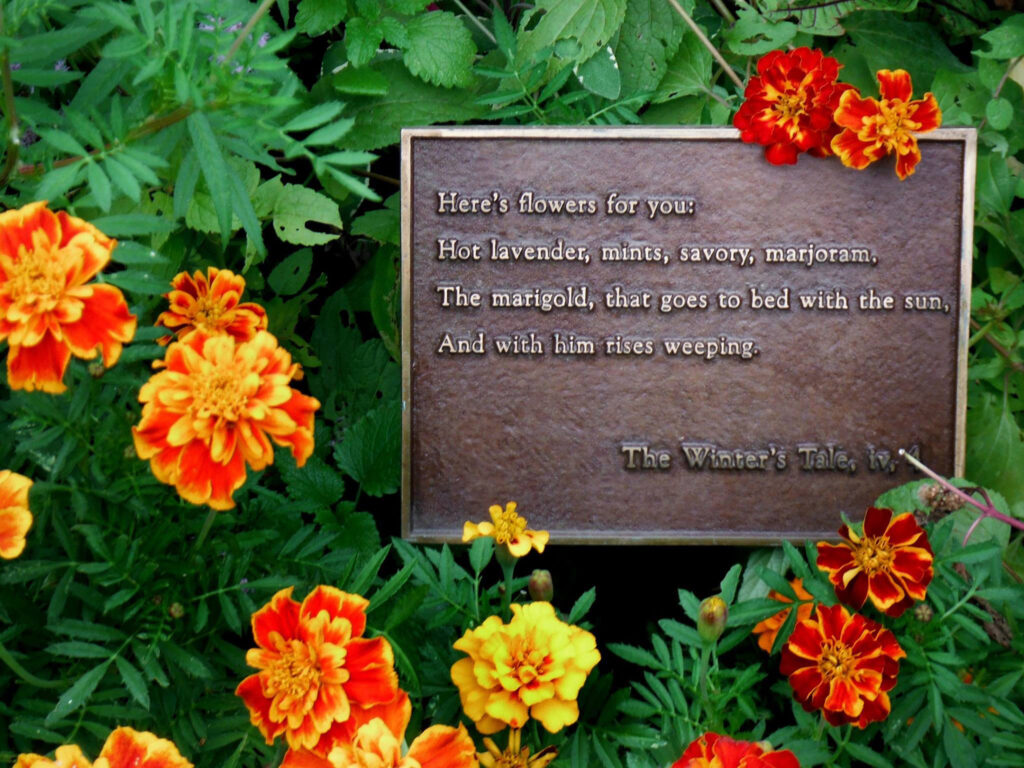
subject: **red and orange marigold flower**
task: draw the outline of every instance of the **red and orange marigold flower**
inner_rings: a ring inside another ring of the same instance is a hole
[[[246,286],[244,278],[228,270],[209,267],[205,276],[199,269],[191,276],[186,272],[179,273],[172,281],[173,290],[165,295],[171,307],[157,318],[156,325],[162,325],[176,333],[179,340],[197,330],[211,336],[223,333],[231,336],[238,342],[251,340],[259,330],[267,330],[267,319],[265,311],[260,305],[250,302],[239,302]],[[173,337],[165,336],[159,340],[162,345],[168,343]]]
[[[910,75],[904,70],[884,70],[877,71],[881,100],[863,98],[855,91],[848,91],[842,94],[834,116],[835,121],[843,130],[831,140],[831,148],[846,166],[860,170],[884,156],[896,153],[896,173],[902,181],[912,174],[921,158],[916,135],[933,130],[941,126],[941,113],[934,95],[927,92],[922,99],[912,100],[913,91]]]
[[[788,677],[796,698],[807,711],[821,710],[829,724],[838,726],[852,723],[862,729],[872,722],[884,720],[890,712],[889,691],[895,686],[899,667],[898,660],[907,656],[891,632],[875,622],[856,613],[850,614],[843,605],[825,606],[818,605],[815,617],[798,623],[783,650],[780,671]]]
[[[132,429],[137,455],[151,462],[152,471],[159,481],[174,485],[182,497],[193,504],[206,504],[215,509],[233,508],[232,494],[245,482],[246,464],[258,471],[273,462],[272,442],[289,447],[300,468],[313,452],[314,413],[320,402],[288,386],[301,370],[271,334],[262,330],[250,341],[238,342],[228,334],[210,337],[200,332],[170,346],[163,361],[157,361],[153,367],[163,367],[140,389],[139,400],[144,404],[140,423]]]
[[[66,390],[63,379],[71,355],[90,360],[101,354],[104,366],[111,367],[120,356],[122,345],[133,339],[137,320],[129,311],[122,292],[112,285],[89,283],[107,264],[116,242],[87,222],[63,212],[52,213],[43,201],[0,213],[0,341],[8,342],[7,375],[10,388],[60,393]]]
[[[852,87],[836,82],[840,65],[836,59],[823,55],[821,51],[801,47],[789,52],[771,51],[758,61],[758,75],[751,78],[745,90],[745,100],[734,118],[734,126],[740,130],[742,141],[764,145],[766,159],[773,164],[794,164],[802,151],[821,158],[831,154],[830,142],[839,130],[832,119],[841,95]]]
[[[772,750],[766,742],[750,742],[737,740],[712,732],[708,732],[692,742],[671,768],[799,768],[799,763],[795,755],[789,750]]]
[[[459,690],[463,710],[483,735],[495,733],[505,727],[522,728],[531,716],[553,733],[575,722],[579,714],[576,698],[590,671],[600,659],[594,635],[560,620],[549,602],[534,602],[526,605],[512,604],[513,617],[506,626],[498,616],[491,616],[477,628],[468,630],[454,645],[454,649],[466,652],[469,657],[458,660],[451,668],[452,679]]]
[[[33,522],[33,517],[29,509],[28,502],[29,491],[33,483],[30,479],[9,470],[0,470],[0,558],[11,559],[18,557],[23,551],[26,545],[26,536]]]
[[[778,633],[788,618],[791,608],[786,608],[754,625],[752,633],[758,636],[758,646],[766,652],[771,652]],[[811,617],[813,596],[803,588],[803,582],[801,578],[796,578],[789,582],[798,601],[797,612],[797,622]],[[792,604],[793,600],[789,597],[771,589],[767,597],[783,603]]]
[[[901,616],[910,605],[925,598],[927,587],[933,577],[933,554],[925,532],[917,523],[910,512],[893,517],[892,509],[868,508],[863,524],[863,536],[857,533],[844,524],[838,529],[843,541],[837,544],[818,542],[817,566],[827,572],[840,600],[858,610],[869,597],[877,609],[892,617]]]
[[[136,731],[128,727],[119,727],[109,735],[95,762],[90,762],[77,745],[67,745],[58,747],[53,758],[32,753],[20,754],[13,768],[193,768],[192,764],[182,756],[173,742],[159,738],[153,733]]]
[[[291,588],[278,592],[269,603],[252,616],[253,633],[258,647],[247,651],[246,662],[260,671],[244,679],[236,691],[250,711],[250,718],[269,744],[282,734],[291,750],[325,749],[320,740],[337,724],[344,724],[367,708],[396,701],[399,693],[391,645],[383,638],[365,638],[367,599],[327,586],[318,586],[300,604],[291,598]]]

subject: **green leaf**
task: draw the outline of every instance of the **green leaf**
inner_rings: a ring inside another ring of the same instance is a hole
[[[368,237],[382,243],[389,243],[395,245],[400,245],[400,219],[397,211],[384,208],[367,212],[353,221],[350,230],[352,234]]]
[[[136,202],[139,202],[141,194],[141,188],[137,179],[127,167],[117,161],[114,157],[109,156],[103,159],[103,165],[107,173],[114,184],[126,195]]]
[[[87,150],[80,144],[78,140],[69,134],[63,131],[54,129],[52,130],[40,130],[40,136],[46,143],[63,152],[71,155],[84,156],[88,154]]]
[[[170,642],[165,642],[160,645],[162,653],[174,664],[191,677],[207,679],[212,678],[213,674],[206,663],[193,653],[182,648]]]
[[[312,264],[312,249],[304,248],[295,252],[284,260],[273,269],[267,279],[270,286],[277,294],[286,296],[298,293],[302,288],[308,278]]]
[[[892,763],[865,745],[851,741],[846,744],[845,750],[854,759],[874,768],[892,768]]]
[[[107,671],[112,660],[108,659],[84,674],[66,691],[61,695],[55,707],[46,717],[45,724],[51,725],[57,722],[86,703]]]
[[[403,60],[410,72],[428,82],[445,87],[466,86],[473,82],[472,67],[476,53],[476,48],[469,30],[454,14],[444,11],[436,11],[415,17],[406,24],[408,41],[404,48]]]
[[[986,106],[986,117],[990,126],[995,129],[1000,131],[1004,130],[1010,126],[1013,120],[1014,110],[1009,100],[1001,97],[988,102]]]
[[[174,231],[178,225],[172,220],[160,216],[144,214],[120,214],[93,219],[92,223],[105,234],[112,237],[125,237],[139,235],[150,235],[156,233],[165,233]]]
[[[687,34],[683,39],[677,55],[667,65],[665,74],[658,86],[652,102],[660,103],[686,96],[706,93],[710,80],[712,68],[712,55],[694,34]]]
[[[993,393],[984,393],[972,403],[968,412],[966,474],[974,482],[1000,492],[1012,507],[1024,500],[1024,444],[1021,430],[1005,399],[1001,402]]]
[[[137,702],[145,709],[149,710],[150,702],[148,688],[142,675],[137,668],[121,656],[116,656],[115,662],[126,688],[132,697]]]
[[[186,120],[196,153],[199,166],[206,181],[216,213],[220,232],[222,249],[226,247],[232,231],[232,203],[226,164],[213,130],[206,115],[201,112],[193,112]]]
[[[123,271],[104,274],[104,281],[132,293],[155,296],[162,295],[171,289],[167,278],[159,277],[137,269],[128,269]]]
[[[516,62],[518,66],[530,63],[544,49],[560,40],[572,40],[578,44],[578,53],[572,58],[576,61],[585,61],[610,42],[623,21],[627,4],[626,0],[540,0],[535,4],[536,11],[544,13],[536,25],[526,30],[520,29],[519,40]]]
[[[483,116],[486,109],[473,103],[474,95],[468,91],[454,88],[448,89],[430,85],[410,74],[401,62],[392,58],[381,62],[373,67],[386,77],[390,85],[387,95],[376,97],[353,97],[348,104],[348,114],[355,117],[356,123],[345,138],[348,149],[372,150],[399,142],[401,127],[411,125],[427,125],[444,122],[466,122]]]
[[[375,325],[387,350],[396,361],[401,360],[401,355],[398,324],[400,297],[400,285],[397,261],[397,249],[386,245],[374,258],[374,277],[370,297],[370,310]]]
[[[735,599],[736,593],[743,567],[737,563],[730,569],[720,583],[720,595],[727,605],[731,605]]]
[[[289,493],[293,498],[311,501],[326,507],[331,507],[340,500],[344,492],[345,486],[343,478],[320,459],[315,456],[309,458],[304,466],[300,468],[295,466],[294,460],[288,460],[290,456],[280,463],[279,468]]]
[[[110,650],[103,646],[93,643],[82,641],[66,641],[52,644],[46,647],[46,651],[53,654],[73,658],[109,658],[110,654]]]
[[[313,37],[318,36],[334,28],[344,20],[348,10],[346,0],[301,0],[296,11],[294,26],[299,31]]]
[[[494,539],[490,537],[483,537],[475,540],[470,547],[469,556],[470,563],[476,575],[479,575],[490,561],[494,553]]]
[[[104,212],[109,211],[111,203],[112,193],[110,180],[100,167],[97,162],[92,162],[87,165],[87,181],[90,189],[97,204]]]
[[[320,104],[299,114],[287,122],[281,129],[286,132],[297,132],[311,130],[328,122],[340,114],[344,106],[341,102],[329,101]]]
[[[787,21],[773,22],[762,16],[752,8],[742,8],[738,11],[736,23],[724,32],[723,36],[729,49],[736,53],[747,56],[764,54],[772,50],[782,48],[797,35],[797,25]]]
[[[369,68],[355,68],[347,65],[344,69],[332,75],[330,81],[335,90],[341,93],[360,95],[382,96],[388,92],[389,83],[383,75]]]
[[[575,624],[584,618],[596,600],[596,587],[592,587],[581,595],[574,604],[567,618],[568,624]]]
[[[987,42],[992,47],[986,51],[975,49],[973,53],[982,58],[1010,60],[1024,55],[1024,16],[1018,13],[1007,18],[997,27],[981,35],[981,39]]]
[[[606,46],[577,68],[575,72],[580,84],[588,91],[600,97],[612,100],[618,98],[622,87],[620,70],[611,46]]]
[[[24,85],[45,88],[50,88],[65,84],[79,79],[84,75],[80,72],[56,70],[20,68],[16,70],[12,68],[11,77],[14,82]]]
[[[357,17],[348,21],[345,30],[345,44],[351,64],[356,67],[360,67],[370,62],[376,53],[383,39],[383,31],[379,25],[372,24],[362,17]]]
[[[606,646],[611,652],[623,659],[633,664],[646,667],[657,670],[662,669],[663,665],[649,652],[643,649],[623,643],[610,643]]]
[[[396,492],[400,486],[401,406],[397,401],[387,403],[371,411],[352,425],[346,432],[343,440],[335,450],[335,460],[340,468],[360,483],[362,491],[372,496],[381,496]]]
[[[668,62],[675,54],[683,38],[683,23],[670,4],[661,0],[628,0],[625,15],[619,34],[615,53],[620,69],[623,95],[629,96],[635,93],[655,90],[668,69]],[[682,2],[683,8],[693,15],[694,0]]]
[[[311,221],[341,230],[342,224],[337,203],[326,196],[309,188],[298,185],[284,185],[274,202],[273,215],[273,223],[276,234],[285,242],[302,245],[320,245],[337,239],[341,235],[316,232],[307,228],[306,224]]]

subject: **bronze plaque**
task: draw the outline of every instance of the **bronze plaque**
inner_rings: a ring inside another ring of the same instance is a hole
[[[896,454],[903,447],[946,475],[962,475],[975,151],[973,129],[942,129],[920,139],[923,158],[914,175],[900,183],[889,158],[857,173],[834,159],[801,158],[796,166],[773,167],[731,128],[452,128],[403,131],[403,534],[417,541],[458,541],[464,521],[486,519],[488,505],[515,500],[533,528],[548,529],[556,543],[750,543],[835,535],[841,510],[856,520],[882,491],[920,476]]]

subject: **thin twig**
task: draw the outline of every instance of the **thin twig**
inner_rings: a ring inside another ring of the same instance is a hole
[[[355,169],[349,169],[349,172],[355,175],[377,180],[392,185],[396,187],[400,187],[400,181],[395,178],[370,171],[366,171]]]
[[[1024,59],[1024,56],[1018,56],[1018,57],[1010,61],[1002,77],[992,95],[992,101],[998,98],[1002,89],[1014,68]],[[987,122],[987,116],[979,122],[978,131],[980,132]]]
[[[685,11],[677,0],[667,0],[675,9],[702,43],[710,52],[715,59],[722,67],[726,73],[742,91],[744,87],[742,82],[725,59],[700,28]]]
[[[710,0],[718,12],[729,24],[733,24],[736,22],[736,18],[728,9],[722,0]]]
[[[1009,367],[1013,370],[1019,372],[1024,373],[1024,364],[1013,360],[1011,353],[1008,349],[994,339],[986,332],[983,337],[999,354],[1005,358]],[[970,322],[972,328],[976,330],[980,330],[982,325],[972,318]]]
[[[229,50],[224,62],[224,66],[229,65],[232,61],[238,50],[244,41],[261,18],[269,11],[270,7],[274,4],[275,0],[264,0],[241,30]]]
[[[8,120],[7,151],[3,168],[0,172],[0,185],[5,184],[17,164],[20,149],[19,126],[14,100],[14,92],[9,59],[9,49],[5,45],[0,54],[0,70],[2,70],[2,82],[5,110]],[[5,28],[2,2],[0,3],[0,37],[4,36]]]
[[[466,7],[461,0],[452,0],[463,12],[483,33],[492,43],[497,43],[496,39],[492,32]]]

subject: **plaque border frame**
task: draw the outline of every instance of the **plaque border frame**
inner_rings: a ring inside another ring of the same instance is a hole
[[[412,401],[411,378],[412,349],[411,264],[413,143],[417,139],[543,139],[740,140],[740,130],[727,127],[621,126],[451,126],[447,127],[409,127],[401,129],[401,269],[401,382],[402,386],[401,537],[408,541],[425,544],[462,543],[459,535],[429,529],[418,532],[412,530]],[[972,127],[944,127],[917,138],[919,142],[964,142],[963,185],[961,192],[960,286],[954,431],[954,476],[963,477],[965,469],[968,341],[970,337],[970,296],[972,283],[974,211],[977,158],[977,130]],[[806,533],[778,531],[769,537],[718,533],[701,536],[680,535],[675,531],[665,531],[663,536],[653,530],[635,534],[618,533],[611,535],[582,531],[558,535],[552,543],[598,545],[779,545],[783,541],[804,541]]]

